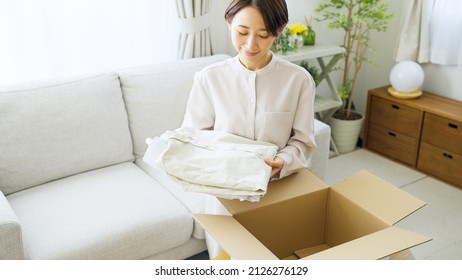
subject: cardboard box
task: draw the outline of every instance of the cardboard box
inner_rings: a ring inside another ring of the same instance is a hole
[[[331,187],[328,186],[307,169],[283,179],[271,182],[268,187],[268,193],[257,203],[222,199],[220,200],[233,216],[195,214],[194,217],[206,231],[210,233],[233,259],[378,259],[431,240],[429,237],[397,228],[393,225],[418,209],[424,206],[424,202],[383,180],[365,171],[361,171]]]

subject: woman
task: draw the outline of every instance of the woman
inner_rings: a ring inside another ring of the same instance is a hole
[[[233,45],[238,54],[234,57],[210,66],[196,74],[194,83],[188,103],[184,121],[182,126],[194,129],[208,129],[219,130],[255,140],[270,142],[278,146],[279,150],[275,158],[266,160],[267,164],[272,167],[271,179],[279,179],[306,167],[311,154],[316,145],[314,139],[314,119],[313,106],[315,91],[315,84],[309,73],[304,69],[294,64],[278,58],[270,51],[271,47],[288,22],[288,13],[285,0],[233,0],[225,11],[225,19],[228,25]],[[206,213],[223,214],[227,212],[215,197],[208,197]],[[209,255],[212,259],[219,251],[208,238]]]

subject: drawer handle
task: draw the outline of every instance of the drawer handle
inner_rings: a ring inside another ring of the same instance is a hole
[[[443,156],[449,159],[453,159],[453,156],[452,155],[447,153],[443,153]]]
[[[458,125],[451,123],[449,123],[448,126],[455,129],[458,129]]]
[[[392,132],[388,132],[388,134],[389,136],[396,137],[396,134]]]
[[[398,110],[401,108],[397,105],[393,104],[392,103],[391,107]]]

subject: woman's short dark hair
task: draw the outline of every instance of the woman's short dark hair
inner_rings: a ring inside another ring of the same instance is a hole
[[[285,0],[233,0],[228,7],[225,12],[225,17],[226,21],[231,22],[236,14],[242,9],[246,7],[254,7],[260,11],[262,15],[266,27],[269,33],[276,37],[281,27],[288,23],[289,19],[287,6]]]

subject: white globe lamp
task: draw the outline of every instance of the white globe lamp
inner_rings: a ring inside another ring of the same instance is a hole
[[[410,99],[419,97],[422,93],[421,87],[422,87],[424,80],[424,72],[422,68],[418,63],[411,61],[401,61],[393,66],[390,72],[390,78],[389,76],[391,87],[387,89],[390,94],[396,97],[406,99]]]

